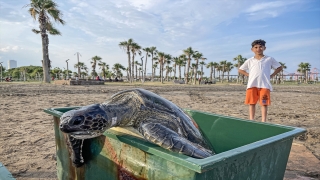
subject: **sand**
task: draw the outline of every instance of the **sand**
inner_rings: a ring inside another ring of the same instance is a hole
[[[248,115],[248,107],[243,104],[245,93],[245,86],[241,85],[204,85],[200,86],[180,85],[150,86],[143,85],[135,86],[122,85],[122,83],[97,86],[73,86],[47,85],[36,83],[0,83],[0,160],[16,179],[56,179],[56,166],[55,145],[52,116],[42,111],[47,108],[56,107],[79,106],[103,102],[114,93],[127,89],[135,87],[143,88],[154,92],[164,97],[183,108],[187,108],[247,119]],[[320,179],[320,85],[274,85],[274,90],[271,94],[271,98],[272,104],[269,108],[267,122],[272,123],[307,128],[307,134],[295,138],[284,179]],[[257,107],[257,114],[255,120],[259,122],[261,118],[259,106]]]

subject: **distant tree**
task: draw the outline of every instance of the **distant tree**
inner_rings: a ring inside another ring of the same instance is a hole
[[[227,61],[225,60],[221,61],[220,62],[220,63],[222,74],[221,82],[223,82],[224,78],[224,73],[226,69]]]
[[[122,77],[121,69],[122,70],[126,70],[126,69],[122,64],[118,63],[117,63],[113,65],[113,68],[112,68],[117,78],[118,77]]]
[[[189,69],[191,61],[191,59],[192,55],[196,52],[191,48],[193,47],[190,47],[182,51],[184,52],[184,53],[187,57],[187,68],[185,74],[185,84],[188,84],[189,78],[188,79],[189,73]]]
[[[97,63],[101,62],[101,60],[102,58],[98,56],[93,56],[95,57],[92,57],[90,62],[92,65],[92,71],[91,75],[93,76],[97,76],[97,73],[95,69],[96,69],[96,67]]]
[[[156,47],[152,47],[154,46],[150,47],[150,52],[152,63],[152,67],[154,64],[154,54],[155,56],[157,52]],[[156,72],[153,71],[153,67],[152,70],[152,81],[154,81],[154,73]]]
[[[176,63],[178,67],[179,71],[179,80],[181,80],[181,67],[185,66],[186,62],[181,55],[180,57],[179,55],[178,61]]]
[[[242,57],[242,55],[239,55],[232,60],[237,61],[236,65],[235,63],[234,66],[235,68],[236,66],[239,71],[239,67],[248,59]],[[237,83],[239,82],[239,78],[241,75],[244,79],[244,76],[239,73],[238,74],[237,79]]]
[[[214,80],[213,79],[213,76],[214,66],[213,62],[209,62],[206,67],[209,68],[210,68],[210,81]]]
[[[297,71],[303,73],[305,78],[304,81],[306,84],[308,81],[308,74],[311,68],[311,64],[307,62],[308,63],[301,62],[298,66],[298,67]]]
[[[231,62],[227,62],[226,64],[226,68],[225,70],[227,73],[227,77],[228,75],[227,80],[229,81],[230,72],[234,67],[232,63]]]
[[[281,64],[282,68],[283,68],[279,74],[280,74],[282,81],[284,80],[284,69],[287,69],[287,65],[286,67],[285,63],[279,62]]]
[[[119,47],[125,50],[126,50],[128,57],[128,68],[127,72],[128,74],[127,76],[129,77],[127,77],[130,83],[131,82],[132,84],[131,79],[131,62],[130,58],[131,58],[130,54],[132,45],[134,44],[134,40],[130,38],[128,41],[124,41],[119,43]]]
[[[150,54],[151,52],[151,48],[147,47],[148,48],[143,48],[143,52],[144,50],[146,52],[146,56],[144,64],[144,69],[143,82],[145,81],[146,73],[147,69],[146,71],[147,62],[147,58],[151,56]]]
[[[50,73],[49,75],[51,64],[50,66],[49,51],[48,49],[49,43],[48,33],[52,35],[61,35],[61,34],[58,30],[53,27],[51,20],[51,18],[56,22],[61,24],[64,25],[65,21],[61,19],[62,15],[62,13],[57,8],[58,6],[54,1],[50,0],[30,0],[30,4],[25,5],[24,7],[30,7],[28,11],[29,11],[30,15],[35,19],[33,20],[38,20],[40,30],[32,29],[33,32],[41,35],[42,43],[43,65],[43,74],[44,78],[43,79],[45,83],[50,83]]]
[[[141,55],[141,50],[140,52],[141,46],[136,43],[132,43],[131,46],[132,60],[131,64],[132,68],[131,79],[132,83],[134,80],[134,69],[135,63],[134,59],[137,53],[140,55]]]
[[[165,57],[165,53],[163,52],[157,52],[158,56],[158,59],[160,67],[160,73],[159,74],[161,83],[163,83],[163,69]]]

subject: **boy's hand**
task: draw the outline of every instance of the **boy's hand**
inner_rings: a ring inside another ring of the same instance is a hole
[[[248,75],[250,74],[245,71],[240,69],[237,71],[241,74],[245,75],[246,76],[250,76]]]

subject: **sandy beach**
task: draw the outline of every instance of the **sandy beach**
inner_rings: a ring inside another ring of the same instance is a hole
[[[38,179],[56,179],[56,166],[55,145],[52,116],[43,112],[44,109],[55,107],[80,106],[96,103],[102,103],[113,94],[122,90],[137,87],[146,89],[158,94],[171,101],[181,107],[230,116],[247,119],[248,117],[248,107],[243,104],[246,89],[244,85],[198,85],[194,86],[188,85],[134,85],[110,84],[94,86],[66,86],[49,84],[49,85],[34,83],[0,83],[0,161],[13,175],[17,179],[25,180]],[[272,123],[305,128],[307,133],[296,138],[294,141],[285,176],[285,179],[316,179],[320,178],[320,84],[312,85],[274,85],[274,90],[271,94],[271,98],[272,104],[269,108],[267,122]],[[261,117],[259,108],[258,106],[255,120],[260,121]]]

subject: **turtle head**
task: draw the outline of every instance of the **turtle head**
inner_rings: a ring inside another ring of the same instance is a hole
[[[110,122],[108,120],[107,115],[103,109],[102,110],[99,104],[92,104],[94,105],[83,106],[83,107],[71,110],[63,114],[60,119],[60,129],[62,132],[70,134],[72,136],[77,139],[84,139],[93,138],[99,136],[110,126]]]

